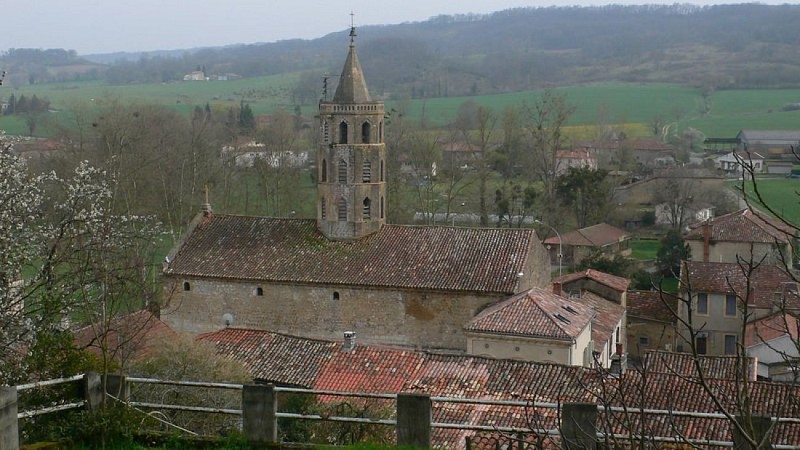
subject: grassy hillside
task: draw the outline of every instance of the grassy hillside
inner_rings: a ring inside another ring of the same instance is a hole
[[[710,110],[704,114],[705,100],[700,89],[670,84],[615,83],[558,88],[577,109],[569,123],[574,127],[600,125],[624,126],[630,134],[650,134],[650,122],[658,116],[666,124],[673,124],[671,131],[691,127],[701,130],[706,136],[733,137],[741,129],[796,129],[800,123],[800,111],[780,111],[785,104],[800,101],[800,89],[719,90],[710,95]],[[293,73],[229,81],[183,82],[109,86],[98,82],[68,83],[55,83],[0,90],[0,99],[7,99],[12,93],[16,96],[37,96],[49,99],[54,110],[65,110],[77,102],[98,103],[112,98],[128,102],[154,103],[166,106],[187,114],[196,106],[203,106],[207,103],[216,108],[237,107],[241,100],[248,102],[256,114],[264,114],[281,108],[293,110],[290,92],[299,75]],[[424,118],[432,126],[445,126],[452,121],[461,105],[468,100],[491,108],[499,114],[504,108],[533,102],[543,93],[542,89],[491,95],[387,101],[387,110],[404,107],[410,119],[417,122]],[[10,134],[26,134],[24,122],[17,118],[1,117],[0,127]],[[312,117],[316,112],[316,105],[302,105],[302,114]]]

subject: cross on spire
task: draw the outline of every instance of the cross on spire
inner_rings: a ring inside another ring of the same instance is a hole
[[[354,14],[351,10],[350,17],[351,15],[351,23],[350,38],[350,42],[351,46],[354,45],[354,39],[356,36],[355,28],[354,23]]]

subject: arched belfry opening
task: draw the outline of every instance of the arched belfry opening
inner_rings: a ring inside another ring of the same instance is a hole
[[[361,131],[361,137],[362,143],[367,144],[371,143],[371,125],[369,122],[365,122],[362,124]]]
[[[347,122],[343,121],[342,121],[339,126],[339,143],[342,144],[347,144],[348,142],[348,127]]]
[[[369,198],[368,197],[363,200],[363,203],[362,218],[366,220],[371,218],[371,202]]]

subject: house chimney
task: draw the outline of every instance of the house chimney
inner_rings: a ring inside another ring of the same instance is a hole
[[[704,234],[703,257],[703,262],[709,262],[710,254],[711,227],[710,220],[706,220],[704,227]]]
[[[611,376],[620,377],[626,372],[627,368],[627,356],[623,352],[623,347],[621,343],[616,343],[616,352],[612,355],[610,363],[610,369],[609,369]]]
[[[562,283],[558,282],[553,282],[552,285],[552,293],[558,296],[562,296]]]
[[[354,350],[355,346],[356,333],[352,331],[344,331],[344,340],[342,350],[348,352]]]

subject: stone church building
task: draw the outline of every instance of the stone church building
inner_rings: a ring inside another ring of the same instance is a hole
[[[353,29],[349,50],[333,100],[319,102],[320,138],[316,165],[318,185],[316,219],[275,218],[214,214],[208,202],[167,258],[163,274],[166,281],[161,318],[175,329],[199,334],[230,326],[259,329],[311,338],[340,339],[344,331],[353,331],[365,342],[460,350],[467,350],[463,327],[484,308],[517,293],[549,284],[550,266],[545,249],[532,229],[487,229],[441,226],[386,225],[386,192],[384,126],[384,103],[371,98],[355,50]]]

